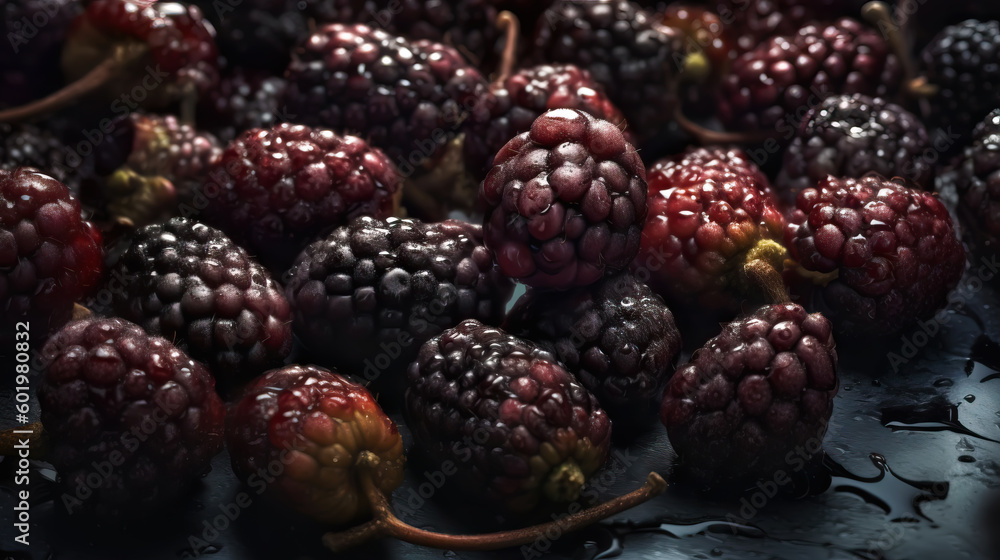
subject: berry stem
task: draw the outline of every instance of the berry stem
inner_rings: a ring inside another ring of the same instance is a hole
[[[0,122],[13,122],[26,120],[54,112],[71,104],[83,97],[105,86],[116,78],[125,70],[148,53],[146,46],[128,48],[124,47],[117,48],[114,54],[100,63],[79,79],[46,97],[18,107],[0,111]]]
[[[493,80],[495,84],[502,84],[511,74],[516,63],[518,42],[520,30],[520,25],[519,20],[516,15],[509,11],[504,10],[497,16],[496,23],[498,28],[506,32],[505,44],[497,77]]]
[[[642,487],[630,493],[556,521],[516,530],[476,535],[446,535],[418,529],[399,520],[392,511],[391,506],[385,496],[376,486],[372,478],[372,472],[379,459],[371,452],[364,452],[359,457],[360,481],[374,513],[375,519],[362,525],[344,531],[327,533],[323,538],[324,545],[333,552],[340,552],[377,537],[390,536],[416,545],[449,550],[493,550],[532,543],[555,529],[564,534],[581,528],[636,506],[663,492],[668,484],[658,473],[651,472]]]
[[[679,102],[675,110],[674,117],[679,126],[694,137],[701,145],[732,144],[749,144],[761,142],[771,138],[775,138],[780,135],[777,131],[767,132],[727,132],[711,130],[691,121],[684,115]]]
[[[45,433],[41,423],[33,423],[0,432],[0,457],[11,457],[18,456],[21,449],[23,449],[22,443],[27,439],[30,456],[36,458],[44,456],[45,446]]]
[[[868,22],[877,27],[886,39],[895,54],[900,61],[904,77],[904,89],[910,95],[920,98],[933,96],[938,90],[935,86],[927,83],[926,78],[916,76],[916,66],[907,46],[906,39],[904,35],[887,4],[881,1],[869,1],[862,8],[862,15]]]

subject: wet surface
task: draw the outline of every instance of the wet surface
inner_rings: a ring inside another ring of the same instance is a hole
[[[1000,314],[996,313],[1000,288],[994,284],[954,303],[943,328],[931,337],[918,328],[894,340],[870,344],[839,341],[841,388],[823,447],[825,455],[807,497],[792,499],[772,494],[764,484],[728,500],[696,495],[677,482],[663,496],[588,530],[494,553],[455,553],[425,549],[394,541],[371,543],[338,558],[596,559],[600,558],[885,559],[987,558],[987,538],[998,531],[984,531],[981,512],[1000,495],[1000,343]],[[213,461],[213,469],[183,507],[137,525],[126,535],[92,530],[73,515],[62,514],[62,499],[48,464],[32,461],[30,548],[13,545],[13,468],[11,460],[0,461],[0,558],[85,560],[202,558],[218,560],[267,559],[307,560],[333,557],[319,542],[325,528],[285,515],[252,490],[250,506],[232,510],[240,488],[223,453]],[[427,494],[418,492],[435,468],[412,456],[406,482],[393,496],[400,518],[421,528],[460,534],[542,523],[560,512],[547,512],[528,518],[505,517],[462,502],[446,485]],[[670,477],[673,455],[663,427],[657,424],[620,446],[609,466],[590,481],[601,501],[639,487],[651,469]],[[11,427],[13,401],[10,388],[0,386],[0,428]],[[400,427],[406,444],[412,442],[404,425]]]

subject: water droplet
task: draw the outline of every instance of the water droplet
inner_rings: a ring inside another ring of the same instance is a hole
[[[831,472],[830,490],[851,493],[884,510],[891,521],[929,519],[920,511],[920,503],[931,500],[940,500],[947,497],[949,489],[949,482],[915,481],[906,479],[896,474],[889,466],[884,456],[872,452],[868,457],[881,473],[873,477],[861,477],[853,474],[827,456],[824,459],[824,464]]]
[[[881,387],[881,381],[877,379],[873,379],[871,382],[872,386],[877,387]]]
[[[975,449],[971,443],[966,437],[962,437],[956,445],[956,450],[963,452],[971,452],[975,450]]]
[[[882,425],[896,431],[900,430],[913,431],[948,431],[977,438],[1000,444],[1000,440],[990,438],[975,432],[971,430],[959,422],[958,413],[958,406],[947,402],[938,400],[911,406],[905,406],[889,407],[882,410],[881,419]]]
[[[717,547],[715,548],[714,548],[710,551],[712,556],[723,556],[723,550]]]
[[[853,385],[846,385],[843,387],[845,391],[851,391],[853,387],[851,386]]]
[[[934,387],[948,387],[953,385],[953,380],[945,378],[941,378],[934,381],[933,384]]]
[[[957,458],[961,462],[968,463],[972,463],[976,461],[976,460],[973,456],[969,455],[962,455]]]
[[[971,394],[969,394],[964,397],[965,402],[971,403],[975,401],[976,397]]]

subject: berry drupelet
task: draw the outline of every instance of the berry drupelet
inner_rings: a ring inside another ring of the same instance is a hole
[[[648,419],[651,403],[659,394],[670,375],[681,348],[681,337],[670,310],[653,291],[627,272],[604,280],[586,288],[568,292],[554,293],[530,289],[517,302],[505,320],[504,329],[514,335],[534,342],[552,353],[599,401],[618,427],[624,420],[640,424]]]
[[[364,519],[372,510],[359,481],[358,457],[363,453],[372,453],[378,460],[371,473],[373,484],[387,496],[403,482],[405,459],[402,440],[394,423],[382,410],[367,389],[336,373],[313,366],[290,365],[267,373],[252,383],[230,413],[226,429],[226,439],[234,471],[241,480],[273,478],[274,482],[267,485],[267,492],[301,513],[326,524],[336,525]],[[282,464],[281,474],[268,473],[271,464]]]
[[[225,149],[210,172],[210,180],[201,189],[206,200],[205,221],[224,231],[235,241],[244,245],[274,271],[284,271],[303,247],[327,231],[347,223],[356,216],[389,217],[396,213],[401,179],[395,167],[381,150],[372,147],[360,138],[300,125],[281,124],[270,129],[252,129],[245,132]]]
[[[479,72],[465,61],[454,49],[427,41],[415,43],[382,30],[362,25],[327,24],[317,31],[295,51],[285,76],[289,83],[286,93],[287,109],[304,124],[321,126],[356,134],[383,150],[400,167],[418,168],[433,160],[447,142],[458,135],[468,123],[487,119],[489,111],[481,97],[488,94],[488,84]]]
[[[42,350],[44,369],[38,388],[43,423],[51,444],[50,458],[70,499],[62,500],[71,514],[82,508],[104,518],[118,520],[155,514],[159,508],[177,501],[210,467],[210,461],[223,447],[225,408],[214,389],[213,379],[206,369],[164,339],[147,335],[140,327],[119,318],[103,319],[92,318],[71,322],[51,338]],[[111,461],[117,467],[95,478],[94,464]],[[93,489],[93,497],[83,501],[74,499],[80,487]],[[93,478],[101,480],[95,488]]]
[[[492,166],[494,157],[509,140],[522,133],[529,131],[534,120],[549,109],[578,109],[617,125],[628,135],[628,127],[622,114],[608,98],[602,86],[596,82],[588,71],[573,65],[540,65],[517,71],[492,87],[492,93],[496,101],[490,108],[490,120],[467,126],[464,146],[467,164],[481,180]],[[627,140],[634,143],[634,139],[627,136]]]
[[[98,283],[103,271],[101,236],[91,223],[82,219],[80,203],[61,182],[33,168],[18,168],[12,171],[0,170],[0,307],[4,310],[0,332],[5,332],[19,321],[31,321],[32,330],[41,336],[69,320],[74,303]]]
[[[931,98],[931,124],[950,133],[967,137],[983,115],[1000,105],[1000,21],[967,20],[962,23],[944,28],[922,51],[922,61],[929,82],[939,88],[939,93]]]
[[[735,312],[743,298],[774,297],[773,290],[780,290],[780,277],[774,278],[782,269],[787,254],[780,244],[784,223],[766,177],[741,151],[718,148],[697,148],[656,163],[648,170],[650,215],[643,230],[641,249],[632,264],[632,273],[645,280],[670,304],[690,305],[692,297],[701,309]],[[771,276],[761,285],[756,274],[761,271]]]
[[[281,123],[296,120],[298,116],[284,109],[284,98],[287,82],[282,76],[276,76],[264,71],[235,67],[221,76],[219,87],[199,98],[198,115],[199,124],[209,130],[221,141],[227,145],[246,131],[254,128],[269,129]]]
[[[808,24],[791,35],[774,37],[743,54],[734,61],[731,73],[724,79],[720,93],[718,116],[728,128],[755,131],[774,131],[785,141],[790,140],[808,109],[829,95],[859,93],[889,98],[901,87],[903,74],[900,63],[878,31],[849,18],[842,18],[831,24]]]
[[[657,133],[660,127],[672,119],[676,100],[669,90],[679,63],[674,59],[684,51],[679,32],[659,24],[655,16],[627,0],[557,0],[537,21],[532,48],[532,62],[538,64],[574,64],[590,72],[596,81],[603,85],[612,101],[621,109],[638,136],[643,138]]]
[[[398,372],[415,357],[421,343],[466,319],[473,318],[489,324],[500,324],[514,284],[494,269],[490,255],[482,243],[482,231],[479,226],[452,220],[434,223],[395,219],[383,221],[363,216],[307,247],[285,277],[286,293],[293,310],[295,333],[321,361],[377,382],[382,389],[392,388]]]
[[[960,198],[960,210],[971,224],[980,232],[982,240],[994,244],[1000,241],[1000,109],[995,109],[988,114],[985,119],[978,124],[973,133],[973,142],[966,148],[956,164],[955,182]]]
[[[408,369],[405,414],[416,444],[436,464],[449,459],[459,464],[457,479],[461,479],[471,496],[518,511],[528,511],[544,500],[563,502],[575,501],[584,482],[607,460],[612,424],[593,396],[547,352],[502,331],[470,319],[426,342]]]
[[[944,306],[949,292],[956,286],[965,269],[965,251],[959,240],[947,209],[933,194],[907,187],[874,174],[858,179],[839,179],[831,176],[799,194],[795,209],[790,213],[785,239],[791,255],[807,273],[819,273],[827,283],[813,291],[813,307],[825,313],[834,323],[840,333],[855,336],[888,336],[902,331],[919,319],[928,317]]]
[[[803,26],[819,21],[831,20],[840,16],[859,12],[864,0],[717,0],[716,11],[722,20],[727,22],[727,31],[735,40],[735,44],[740,53],[750,51],[769,38],[781,35],[793,35]]]
[[[58,136],[48,129],[34,124],[22,123],[0,123],[0,168],[10,170],[20,167],[34,167],[64,183],[74,195],[79,195],[81,182],[85,174],[84,169],[90,169],[71,156],[72,148],[64,143]]]
[[[508,142],[495,157],[494,165],[482,185],[481,200],[486,210],[484,225],[485,242],[503,273],[530,286],[563,289],[592,284],[607,273],[625,269],[636,254],[646,213],[645,170],[637,152],[616,125],[579,110],[559,109],[547,112],[534,121],[530,129]]]
[[[248,379],[281,363],[291,350],[292,341],[290,308],[280,286],[270,278],[268,271],[219,231],[186,218],[175,218],[165,223],[147,226],[137,231],[129,248],[121,257],[111,277],[124,278],[123,287],[114,292],[113,305],[119,315],[142,326],[149,333],[172,340],[194,358],[206,364],[219,382]]]
[[[216,2],[209,0],[193,0],[193,4],[199,6],[217,32],[217,43],[221,54],[229,64],[240,67],[260,69],[273,74],[279,74],[287,67],[292,49],[309,35],[309,14],[300,7],[306,3],[299,0],[242,0],[238,3]]]
[[[771,481],[777,471],[788,468],[786,457],[798,448],[814,448],[811,442],[823,440],[833,408],[833,399],[838,390],[837,359],[830,321],[818,313],[809,314],[797,304],[777,304],[763,307],[751,315],[727,324],[721,333],[695,352],[691,362],[677,370],[669,382],[663,397],[661,417],[683,470],[701,490],[722,491],[739,491],[761,479]]]
[[[871,171],[886,177],[902,177],[927,190],[934,190],[934,162],[927,154],[933,154],[928,133],[918,117],[894,103],[860,94],[831,96],[809,110],[783,157],[782,169],[776,181],[776,186],[787,200],[792,201],[797,193],[816,184],[828,176],[859,178]]]

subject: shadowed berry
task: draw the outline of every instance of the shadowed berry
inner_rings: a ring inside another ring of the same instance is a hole
[[[211,458],[222,450],[225,408],[214,389],[214,380],[205,368],[162,338],[148,336],[140,327],[119,318],[103,319],[91,318],[72,322],[56,333],[42,349],[44,369],[38,388],[43,423],[51,443],[50,461],[56,468],[67,497],[78,496],[78,488],[87,487],[94,493],[86,500],[59,500],[70,512],[89,511],[103,518],[123,519],[153,515],[160,508],[178,500],[210,467]],[[94,468],[96,464],[117,465],[106,474]]]
[[[956,185],[960,198],[960,208],[971,224],[981,232],[983,239],[992,243],[1000,242],[1000,109],[994,109],[976,127],[971,145],[965,148],[963,155],[958,160],[956,166]]]
[[[513,334],[536,343],[554,354],[581,383],[597,397],[617,425],[623,420],[643,423],[647,420],[651,402],[659,396],[663,386],[673,371],[673,366],[681,348],[681,338],[671,311],[655,293],[627,272],[604,280],[584,289],[558,293],[530,289],[518,301],[505,320],[504,329]]]
[[[529,511],[544,499],[556,502],[576,501],[584,481],[607,461],[612,424],[593,396],[547,352],[502,331],[470,319],[428,341],[408,369],[405,413],[417,447],[436,464],[449,460],[458,463],[457,479],[462,480],[468,493],[464,496],[501,504],[514,511]]]
[[[695,352],[691,362],[678,369],[667,385],[660,414],[682,468],[702,490],[741,490],[760,479],[771,481],[779,470],[788,469],[787,457],[798,449],[814,450],[825,435],[838,388],[837,359],[830,321],[817,313],[809,314],[797,304],[778,304],[764,307],[752,315],[727,324],[721,333]]]
[[[59,67],[60,55],[70,26],[75,17],[84,9],[80,0],[1,0],[0,5],[0,34],[5,40],[4,48],[0,49],[0,104],[15,106],[31,101],[55,90],[62,82]],[[43,21],[44,25],[37,24]]]
[[[615,125],[578,110],[558,109],[546,113],[534,121],[529,132],[522,133],[507,143],[494,159],[494,166],[482,185],[481,200],[486,209],[484,232],[486,243],[503,273],[530,286],[565,289],[594,283],[607,273],[625,268],[638,251],[641,231],[646,215],[646,192],[645,171],[637,152]]]

